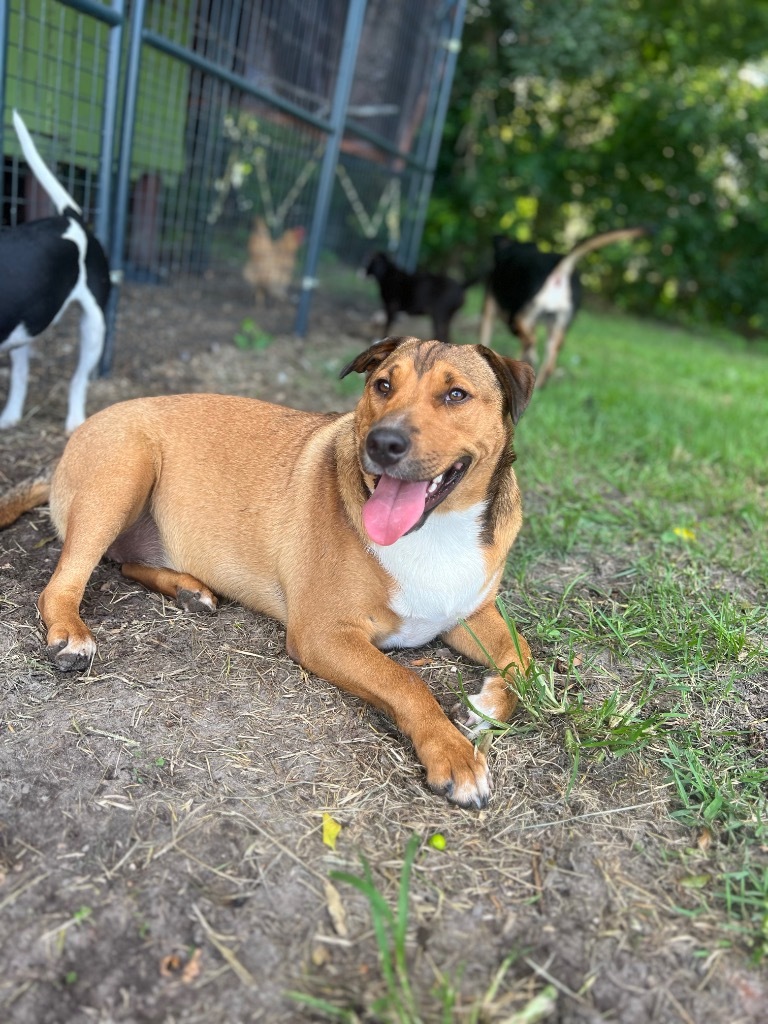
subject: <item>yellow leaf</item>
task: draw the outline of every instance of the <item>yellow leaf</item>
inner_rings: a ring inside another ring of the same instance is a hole
[[[675,527],[672,532],[681,539],[685,541],[693,541],[697,538],[695,532],[685,527]]]
[[[329,814],[324,811],[322,821],[322,833],[323,843],[335,851],[337,837],[341,833],[342,826]]]

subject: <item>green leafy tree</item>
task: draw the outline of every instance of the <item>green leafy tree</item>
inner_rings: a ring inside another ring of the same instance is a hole
[[[627,248],[608,248],[592,257],[586,269],[589,282],[625,308],[668,316],[703,319],[757,332],[768,325],[765,248],[768,226],[768,3],[726,0],[674,3],[667,0],[523,0],[470,3],[424,244],[430,262],[468,271],[484,254],[490,266],[490,239],[497,231],[552,247],[565,247],[585,234],[625,224],[650,223],[659,229],[653,241]]]

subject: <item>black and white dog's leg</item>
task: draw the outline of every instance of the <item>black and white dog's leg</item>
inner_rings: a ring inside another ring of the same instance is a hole
[[[90,374],[96,366],[103,350],[106,326],[104,313],[89,291],[84,290],[79,297],[82,307],[82,313],[80,325],[80,349],[77,367],[70,383],[68,413],[65,426],[66,432],[70,433],[86,419],[85,404]]]
[[[545,359],[543,365],[536,382],[537,387],[543,387],[555,369],[559,352],[562,347],[570,320],[569,314],[565,312],[558,312],[550,328],[547,343]]]
[[[0,415],[0,429],[9,428],[19,423],[21,419],[26,395],[28,382],[31,340],[18,343],[9,349],[11,363],[10,384],[8,397],[3,411]]]

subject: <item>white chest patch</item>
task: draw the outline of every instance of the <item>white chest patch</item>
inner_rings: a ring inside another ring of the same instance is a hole
[[[483,506],[479,505],[463,511],[431,515],[421,529],[400,539],[390,546],[370,545],[371,551],[396,584],[390,603],[391,608],[402,620],[399,630],[381,642],[382,647],[413,647],[428,642],[474,612],[486,597],[489,587],[480,537]]]

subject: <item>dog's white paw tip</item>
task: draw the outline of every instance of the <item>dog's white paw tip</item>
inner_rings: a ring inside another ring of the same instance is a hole
[[[95,641],[89,639],[76,643],[65,638],[47,646],[47,655],[56,668],[62,672],[86,670],[92,662],[96,649]]]

